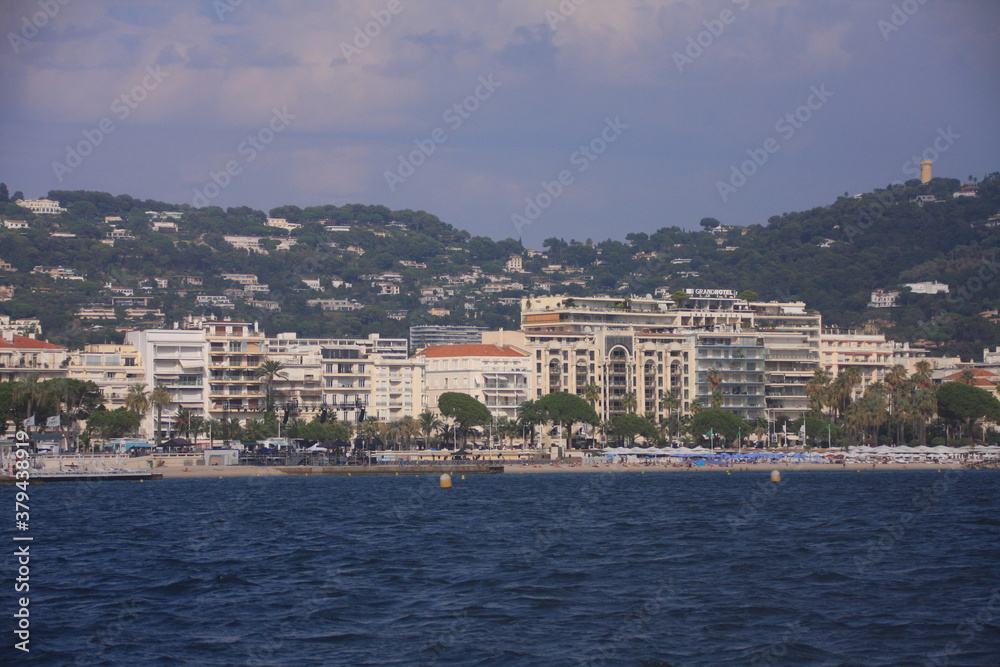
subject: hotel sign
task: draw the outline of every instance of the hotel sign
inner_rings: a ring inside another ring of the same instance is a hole
[[[737,294],[735,290],[725,289],[689,289],[691,290],[686,290],[692,298],[737,298]]]

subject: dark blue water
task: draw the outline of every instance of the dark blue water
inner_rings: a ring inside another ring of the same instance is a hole
[[[188,479],[141,483],[51,484],[32,488],[31,653],[23,664],[84,665],[372,665],[399,664],[539,665],[604,664],[675,665],[1000,665],[1000,472],[792,472],[778,486],[767,481],[767,473],[553,474],[470,476],[449,490],[438,489],[436,477]],[[5,559],[3,663],[26,657],[10,648],[14,564]],[[13,506],[13,488],[0,489]],[[1,539],[13,545],[6,525]]]

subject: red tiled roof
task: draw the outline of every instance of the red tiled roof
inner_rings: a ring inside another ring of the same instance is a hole
[[[1000,382],[1000,375],[984,369],[971,369],[973,386],[993,388]],[[959,381],[964,371],[961,371],[948,375],[943,378],[946,381]]]
[[[67,350],[67,348],[46,342],[19,335],[14,335],[12,343],[6,341],[6,339],[0,338],[0,347],[9,349],[13,348],[30,349]]]
[[[502,347],[488,344],[460,344],[452,345],[430,346],[416,355],[431,358],[476,356],[487,357],[528,357],[528,354],[509,346]]]

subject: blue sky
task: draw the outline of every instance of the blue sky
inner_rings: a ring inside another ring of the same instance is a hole
[[[936,152],[935,175],[966,179],[1000,169],[1000,4],[994,0],[743,0],[689,1],[507,0],[338,2],[334,0],[9,0],[0,4],[0,83],[0,180],[34,198],[52,189],[88,189],[189,204],[274,206],[357,202],[426,210],[459,228],[498,239],[519,236],[533,248],[549,237],[602,240],[673,225],[694,229],[703,216],[734,224],[765,223],[769,216],[826,204],[845,192],[856,193],[912,177],[905,165],[914,156]]]

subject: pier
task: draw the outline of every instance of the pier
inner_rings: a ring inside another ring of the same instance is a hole
[[[281,472],[288,475],[301,476],[338,475],[348,476],[373,475],[419,475],[448,473],[449,474],[499,474],[504,472],[504,465],[480,463],[463,463],[439,462],[429,463],[380,464],[366,466],[354,465],[330,466],[293,466],[276,468]]]

